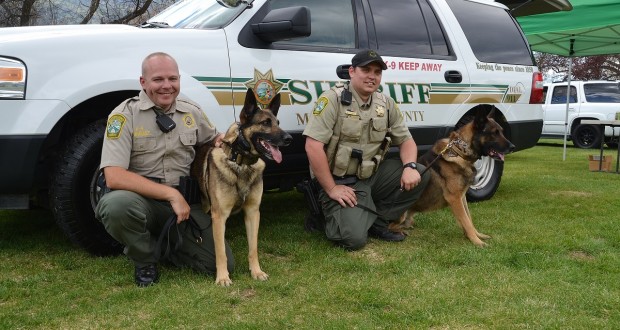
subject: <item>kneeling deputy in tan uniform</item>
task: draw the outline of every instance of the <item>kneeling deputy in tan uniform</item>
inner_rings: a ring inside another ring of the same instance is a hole
[[[401,233],[390,232],[387,228],[390,221],[398,219],[403,212],[419,198],[431,175],[420,176],[424,169],[423,165],[417,164],[417,147],[394,100],[390,97],[378,92],[383,72],[387,67],[382,58],[374,50],[364,50],[355,55],[349,68],[350,83],[338,84],[318,98],[307,126],[303,133],[306,137],[305,149],[310,163],[310,169],[322,188],[319,193],[325,221],[325,233],[328,239],[347,249],[354,250],[364,247],[369,236],[388,241],[402,241],[406,237]],[[400,158],[385,158],[390,145],[398,145]]]

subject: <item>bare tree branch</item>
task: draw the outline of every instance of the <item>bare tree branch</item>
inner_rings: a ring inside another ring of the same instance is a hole
[[[21,12],[19,25],[22,26],[26,26],[30,25],[31,16],[34,4],[36,0],[24,0],[23,3]]]
[[[127,23],[133,19],[138,17],[142,15],[147,11],[153,0],[146,0],[142,6],[140,6],[140,1],[137,1],[135,10],[120,18],[112,21],[108,23],[117,24],[122,24]]]
[[[101,0],[92,0],[87,14],[82,20],[80,23],[81,24],[87,24],[92,18],[95,14],[99,7],[100,1]]]
[[[571,75],[571,79],[578,80],[620,80],[620,55],[607,55],[570,58],[552,54],[540,53],[536,53],[535,56],[540,69],[543,74],[548,74],[550,70],[554,75],[551,79],[561,78],[566,79],[568,73],[569,61],[573,60]]]

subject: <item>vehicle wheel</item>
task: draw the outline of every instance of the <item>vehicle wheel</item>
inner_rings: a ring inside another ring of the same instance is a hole
[[[503,162],[494,160],[492,157],[484,156],[475,163],[476,173],[473,184],[471,185],[466,194],[467,200],[470,202],[476,202],[490,199],[496,192],[500,184],[504,166]]]
[[[99,167],[106,120],[99,120],[88,125],[80,130],[67,142],[56,163],[51,175],[50,198],[53,213],[57,223],[62,230],[72,242],[84,248],[91,253],[98,256],[116,255],[122,251],[122,245],[112,238],[105,230],[104,226],[95,218],[94,209],[99,199],[99,188],[96,184],[100,174]]]
[[[601,134],[600,130],[598,126],[590,125],[583,125],[579,124],[574,130],[572,136],[573,144],[578,147],[583,149],[596,148],[600,148],[601,138]]]
[[[480,160],[476,161],[474,165],[477,171],[472,184],[466,193],[466,197],[469,202],[475,202],[487,200],[493,197],[500,184],[503,173],[504,163],[487,156],[483,156]],[[463,125],[473,120],[473,116],[468,116],[461,119],[456,126],[457,129]]]

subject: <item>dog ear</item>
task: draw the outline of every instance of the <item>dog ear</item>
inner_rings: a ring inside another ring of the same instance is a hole
[[[474,128],[479,131],[482,131],[488,121],[488,117],[485,112],[482,108],[479,108],[476,112],[476,114],[474,120]],[[493,111],[492,109],[491,114]]]
[[[491,109],[487,116],[487,118],[489,118],[494,119],[495,107],[491,107]]]
[[[268,108],[274,115],[275,116],[277,116],[281,103],[281,95],[279,92],[272,100],[269,105]]]
[[[250,88],[247,89],[244,105],[240,114],[240,122],[242,125],[250,121],[253,116],[255,115],[259,108],[258,107],[257,102],[255,98],[253,90]]]

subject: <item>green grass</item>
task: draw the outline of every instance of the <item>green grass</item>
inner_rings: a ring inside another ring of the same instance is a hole
[[[98,328],[166,329],[170,328],[265,329],[297,328],[310,329],[614,329],[620,328],[620,215],[619,191],[620,175],[588,171],[587,155],[599,153],[595,150],[578,150],[569,145],[566,161],[562,161],[562,141],[548,140],[534,148],[508,155],[501,186],[492,200],[469,205],[478,230],[493,237],[488,248],[476,248],[464,238],[449,210],[419,215],[408,239],[401,243],[389,243],[373,240],[361,251],[347,252],[334,247],[320,235],[303,232],[302,225],[305,205],[301,193],[265,194],[258,249],[263,269],[271,276],[267,282],[251,280],[246,260],[247,248],[242,219],[237,216],[229,220],[227,234],[237,260],[237,271],[232,274],[233,286],[225,288],[214,285],[214,279],[183,269],[163,267],[161,282],[154,287],[139,289],[133,284],[131,263],[123,256],[104,258],[93,257],[73,246],[63,237],[47,210],[0,211],[0,329],[66,328],[71,329]],[[606,154],[615,156],[615,151],[607,149]]]

